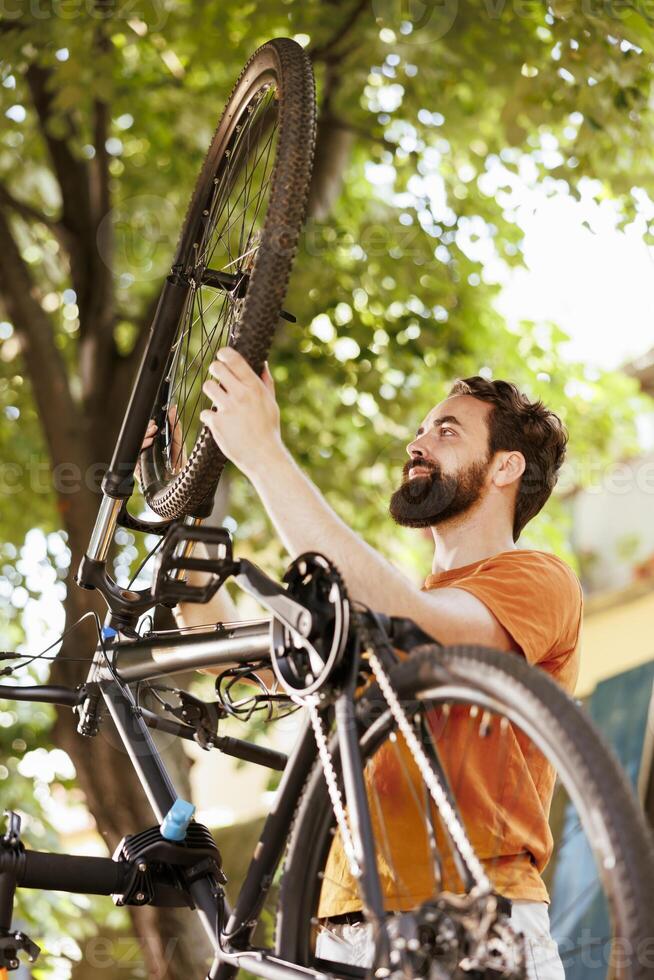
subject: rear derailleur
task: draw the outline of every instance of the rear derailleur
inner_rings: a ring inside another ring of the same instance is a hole
[[[445,980],[450,977],[459,980],[526,980],[526,962],[523,936],[510,924],[510,911],[503,907],[503,900],[494,894],[479,896],[473,894],[459,895],[444,892],[438,899],[426,903],[414,912],[401,913],[387,918],[384,937],[389,949],[390,969],[384,963],[383,944],[377,944],[375,977],[385,978],[424,977],[430,980]]]

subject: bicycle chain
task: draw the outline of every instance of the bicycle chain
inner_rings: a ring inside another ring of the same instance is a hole
[[[314,696],[309,698],[297,698],[301,703],[308,707],[310,718],[314,733],[331,803],[341,836],[344,850],[353,877],[360,878],[361,870],[357,857],[342,798],[328,745],[327,738],[318,710],[318,698]]]
[[[370,663],[380,689],[386,700],[399,729],[404,737],[449,834],[467,865],[480,892],[492,892],[492,885],[471,845],[463,826],[446,795],[444,787],[434,771],[407,718],[393,689],[388,676],[374,650],[370,648],[367,652]]]

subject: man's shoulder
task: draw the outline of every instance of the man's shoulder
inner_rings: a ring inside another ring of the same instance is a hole
[[[502,552],[488,558],[479,568],[480,573],[483,569],[507,568],[520,569],[520,573],[546,576],[559,583],[570,588],[582,598],[582,588],[578,576],[569,564],[557,555],[552,553],[534,549],[524,549],[518,548],[511,551]]]
[[[551,566],[555,566],[568,571],[573,575],[575,574],[570,565],[556,554],[534,549],[529,549],[517,548],[512,550],[500,552],[485,559],[484,564],[488,563],[503,562],[518,562],[526,564],[530,564],[541,565],[545,567]]]
[[[574,571],[566,561],[551,553],[530,549],[517,549],[491,556],[477,568],[475,578],[460,583],[461,588],[472,591],[487,604],[524,653],[530,663],[543,663],[547,660],[569,661],[576,653],[583,612],[583,594],[580,583]]]

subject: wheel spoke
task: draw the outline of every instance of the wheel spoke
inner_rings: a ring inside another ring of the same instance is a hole
[[[247,196],[253,180],[245,181],[238,195],[230,204],[227,210],[227,219],[221,227],[212,231],[212,237],[215,237],[214,251],[218,242],[225,244],[231,260],[231,250],[230,245],[231,237],[229,233],[233,227],[248,210]],[[267,142],[260,151],[252,171],[253,174],[265,152],[266,154],[266,170],[275,132],[274,128]],[[246,194],[246,202],[240,211],[236,210],[244,194]],[[262,189],[266,190],[271,178],[264,184],[262,180]],[[210,256],[209,263],[212,261]]]
[[[509,768],[508,764],[509,758],[510,738],[513,733],[510,724],[506,718],[499,718],[498,723],[499,736],[504,748],[497,761],[497,786],[495,792],[495,799],[499,802],[494,814],[495,820],[492,832],[492,839],[497,842],[496,847],[499,853],[501,843],[508,828],[509,816],[517,802],[518,786],[518,781],[514,780],[513,793],[511,799],[505,801],[506,781],[509,777]],[[498,853],[493,857],[493,861],[496,865],[502,856]]]
[[[427,857],[432,858],[431,841],[433,837],[433,826],[431,816],[431,808],[432,800],[427,787],[423,785],[422,800],[419,795],[408,768],[402,747],[404,743],[400,743],[400,737],[396,735],[396,739],[393,743],[395,754],[398,759],[412,799],[425,824],[427,842],[429,849]],[[440,878],[440,874],[435,879],[434,885]],[[406,894],[410,894],[410,890],[405,887]]]
[[[221,330],[219,338],[214,344],[214,338],[220,321],[217,321],[216,325],[210,335],[207,335],[203,325],[203,334],[207,336],[207,342],[198,351],[195,355],[186,372],[184,378],[188,379],[190,368],[199,358],[199,363],[194,372],[192,377],[188,382],[188,387],[189,391],[193,391],[200,376],[204,376],[208,371],[208,364],[204,364],[207,353],[209,361],[219,345],[220,337],[223,333],[224,329],[224,324]],[[203,394],[201,386],[197,386],[197,394],[191,410],[189,413],[189,421],[185,433],[185,439],[190,428],[195,420],[195,414],[200,400]]]
[[[218,329],[220,322],[220,317],[216,323],[211,333],[208,335],[202,321],[202,331],[207,340],[196,352],[187,367],[183,378],[188,379],[188,375],[191,369],[199,359],[199,366],[195,368],[193,376],[188,383],[189,389],[193,388],[200,375],[204,373],[204,360],[208,351],[210,358],[218,348],[221,337],[224,331],[224,323],[221,327],[218,341],[214,342],[214,338]],[[223,300],[224,305],[227,300]],[[202,316],[198,316],[199,321]]]
[[[227,220],[219,232],[215,233],[215,240],[205,264],[215,266],[215,254],[218,244],[222,244],[226,250],[229,261],[220,266],[224,269],[235,264],[243,252],[242,237],[239,237],[239,244],[236,257],[232,256],[231,237],[231,231],[241,218],[243,223],[247,212],[253,201],[257,201],[257,207],[253,220],[252,227],[256,221],[262,201],[265,200],[265,196],[272,178],[271,173],[267,181],[262,182],[256,195],[251,199],[247,199],[245,204],[240,211],[234,211],[240,198],[233,202],[233,206],[228,212]]]
[[[552,932],[556,932],[559,927],[564,923],[572,911],[576,909],[583,909],[585,900],[592,896],[598,889],[599,885],[598,881],[594,879],[590,883],[586,885],[582,892],[575,894],[570,902],[562,908],[556,910],[556,914],[550,922]]]
[[[232,200],[229,194],[226,203],[227,219],[219,229],[213,227],[202,257],[203,261],[210,243],[214,239],[213,249],[205,264],[211,264],[213,253],[218,243],[221,242],[225,245],[228,252],[228,256],[231,260],[231,249],[229,231],[247,209],[247,204],[241,211],[235,212],[243,195],[247,193],[251,181],[244,181],[238,195]],[[276,131],[274,127],[267,142],[260,150],[252,170],[253,173],[259,161],[265,152],[271,146]],[[230,156],[228,166],[230,169],[234,156]]]
[[[368,783],[368,791],[373,803],[375,816],[381,832],[381,840],[378,846],[385,861],[391,872],[398,894],[410,895],[410,893],[398,872],[396,864],[394,860],[384,817],[383,811],[373,776]]]

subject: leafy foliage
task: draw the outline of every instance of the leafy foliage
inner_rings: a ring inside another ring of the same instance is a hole
[[[516,223],[509,178],[519,173],[555,193],[577,193],[591,177],[597,198],[614,197],[626,223],[643,211],[651,178],[649,146],[651,24],[631,8],[587,10],[564,4],[450,2],[417,22],[401,21],[399,5],[379,1],[369,6],[294,2],[252,5],[153,3],[133,18],[113,4],[101,5],[89,16],[19,18],[3,36],[5,71],[1,108],[22,107],[4,131],[0,172],[11,195],[55,222],[60,202],[24,73],[33,61],[47,68],[56,114],[50,125],[55,134],[68,133],[76,156],[92,165],[97,161],[92,124],[98,100],[111,106],[108,144],[114,250],[102,257],[111,264],[116,298],[115,344],[126,352],[134,342],[140,314],[152,299],[169,260],[193,179],[237,69],[256,45],[277,34],[298,35],[314,54],[324,126],[334,120],[349,139],[340,194],[327,218],[308,222],[288,303],[299,316],[299,327],[283,326],[274,366],[289,442],[335,506],[378,546],[388,548],[389,530],[378,517],[397,475],[403,440],[451,379],[480,371],[510,378],[560,411],[571,430],[571,454],[609,454],[635,448],[630,420],[638,404],[634,383],[561,362],[556,349],[564,337],[554,326],[523,324],[519,336],[510,333],[494,309],[493,263],[520,263],[521,230]],[[70,369],[73,390],[80,357],[78,308],[70,291],[65,250],[47,225],[22,218],[21,243]],[[9,337],[2,381],[3,402],[20,410],[20,419],[2,418],[3,461],[30,473],[44,452],[28,384]],[[29,509],[9,498],[11,539],[17,544],[31,523],[58,525],[49,495],[30,494]],[[269,533],[259,514],[253,526],[251,496],[237,481],[231,509],[247,540],[261,546]],[[525,541],[563,546],[545,514],[525,533]],[[21,440],[9,438],[20,424]]]

